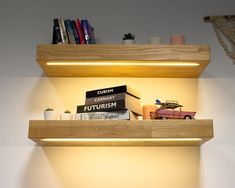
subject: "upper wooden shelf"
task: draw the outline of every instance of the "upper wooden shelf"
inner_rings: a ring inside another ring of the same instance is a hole
[[[143,45],[139,44],[127,45],[113,45],[108,45],[37,45],[37,60],[47,76],[60,77],[157,77],[180,78],[194,78],[199,77],[202,71],[203,71],[210,61],[210,51],[208,45]]]
[[[127,120],[56,120],[30,120],[29,125],[29,138],[33,140],[37,143],[43,146],[199,146],[212,138],[213,138],[213,124],[212,120],[138,120],[131,121]]]

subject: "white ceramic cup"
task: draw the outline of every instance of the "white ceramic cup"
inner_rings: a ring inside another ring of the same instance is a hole
[[[58,113],[54,111],[44,111],[44,119],[47,120],[58,120]]]
[[[60,114],[60,120],[73,120],[73,114],[69,113],[64,113]]]

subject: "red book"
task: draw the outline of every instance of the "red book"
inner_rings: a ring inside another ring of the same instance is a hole
[[[80,44],[86,44],[85,41],[83,29],[82,30],[81,24],[79,19],[78,18],[75,22],[76,28],[79,36],[80,42]]]

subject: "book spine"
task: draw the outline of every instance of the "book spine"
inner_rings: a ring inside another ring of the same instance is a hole
[[[57,37],[56,36],[55,25],[53,25],[53,31],[52,44],[57,44]]]
[[[126,85],[122,85],[124,86],[120,86],[114,87],[106,88],[95,90],[87,91],[86,94],[86,98],[96,97],[101,96],[108,95],[112,94],[123,93],[127,92],[127,88]]]
[[[111,120],[109,119],[116,120],[128,120],[133,119],[129,110],[125,110],[123,111],[107,112],[98,112],[82,113],[77,113],[75,116],[75,120],[106,120],[104,119]]]
[[[122,110],[126,109],[125,100],[118,100],[120,101],[115,101],[104,103],[95,104],[91,105],[81,105],[77,106],[77,113],[81,113],[94,112],[98,112],[115,111]]]
[[[97,104],[99,103],[108,102],[120,100],[125,100],[126,98],[126,93],[120,93],[116,94],[110,95],[95,97],[89,98],[86,98],[85,103],[85,105]]]
[[[71,21],[71,22],[73,33],[75,38],[76,44],[80,44],[80,41],[77,29],[76,28],[76,24],[74,20]]]
[[[84,33],[79,19],[78,18],[75,22],[76,26],[76,29],[78,33],[80,41],[80,44],[85,44]]]
[[[88,20],[81,20],[81,25],[83,29],[84,33],[84,36],[86,44],[95,44],[94,31],[94,30],[89,23]]]
[[[68,40],[66,31],[63,18],[60,18],[58,19],[60,30],[62,41],[63,44],[69,44],[69,41]]]
[[[75,38],[72,27],[71,20],[67,19],[69,20],[65,20],[64,22],[68,38],[70,44],[76,44]]]
[[[59,23],[58,19],[53,19],[54,26],[53,27],[53,39],[52,44],[62,44],[61,32],[60,31]]]

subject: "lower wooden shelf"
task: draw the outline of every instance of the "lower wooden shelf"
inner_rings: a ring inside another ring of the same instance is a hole
[[[29,120],[29,130],[28,137],[40,145],[45,146],[199,146],[212,138],[213,138],[213,120],[135,120],[133,121],[125,120],[52,120]]]

